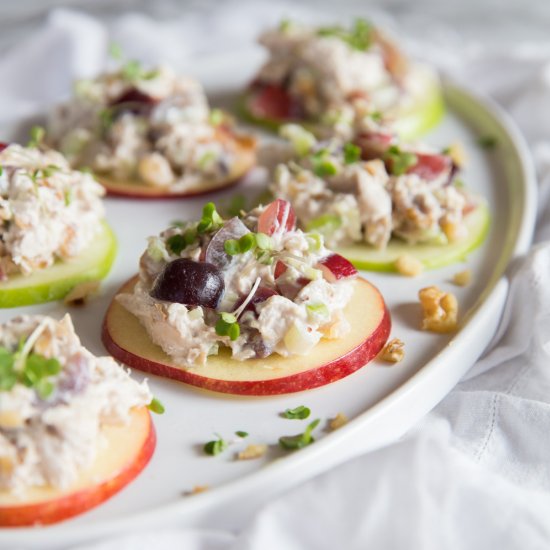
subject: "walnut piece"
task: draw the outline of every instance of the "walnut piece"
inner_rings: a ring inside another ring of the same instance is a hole
[[[398,257],[395,262],[395,267],[398,272],[403,275],[411,277],[418,276],[423,272],[424,268],[422,262],[413,256],[411,255],[405,254]]]
[[[383,349],[380,356],[381,359],[388,362],[396,363],[400,361],[404,358],[404,342],[397,338],[392,338],[386,345]]]
[[[348,423],[348,419],[346,415],[343,413],[339,412],[334,418],[330,420],[329,426],[331,430],[335,430],[338,429]]]
[[[467,269],[466,270],[456,273],[453,277],[453,282],[455,285],[463,287],[468,285],[471,281],[472,277],[472,273],[471,270]]]
[[[267,445],[263,444],[250,444],[242,451],[237,454],[238,460],[246,460],[260,458],[266,454],[267,450]]]
[[[431,286],[419,290],[419,297],[423,312],[422,329],[440,333],[445,333],[455,331],[458,325],[457,321],[458,315],[458,303],[456,297],[451,293],[444,292],[436,286]]]

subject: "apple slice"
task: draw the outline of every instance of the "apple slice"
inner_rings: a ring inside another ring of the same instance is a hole
[[[112,231],[106,222],[102,222],[100,230],[86,250],[79,255],[65,261],[59,261],[47,268],[37,271],[29,276],[17,275],[11,277],[5,282],[0,282],[0,308],[17,307],[61,299],[69,293],[76,285],[88,281],[100,280],[108,274],[116,254],[116,240]]]
[[[30,488],[21,499],[8,491],[0,491],[0,527],[16,527],[51,524],[74,516],[97,506],[119,491],[129,483],[145,468],[155,450],[156,436],[153,424],[148,410],[143,407],[132,411],[129,425],[106,425],[102,427],[102,438],[100,450],[93,464],[81,473],[77,481],[70,487],[64,490],[47,487]]]
[[[393,128],[402,140],[413,140],[426,133],[438,125],[446,112],[441,90],[441,85],[437,76],[430,68],[420,64],[412,64],[407,79],[415,82],[414,92],[409,96],[405,106],[385,113],[393,122]],[[272,93],[268,96],[263,95],[259,103],[258,90],[252,85],[239,100],[236,106],[237,114],[246,121],[259,125],[271,131],[277,131],[281,125],[290,122],[298,122],[316,134],[317,121],[298,117],[295,113],[289,117],[283,117],[279,114],[284,111],[284,103],[278,95]],[[269,105],[269,100],[273,101],[273,105]],[[262,109],[257,109],[260,104]]]
[[[253,167],[256,161],[256,143],[253,138],[232,134],[232,140],[234,144],[236,153],[236,159],[232,166],[229,174],[221,179],[205,181],[200,182],[181,191],[171,191],[169,187],[155,187],[144,183],[138,180],[116,180],[100,174],[95,174],[96,179],[103,185],[109,195],[129,198],[144,199],[159,199],[191,197],[210,193],[231,187],[239,183],[240,179]]]
[[[322,260],[317,266],[323,273],[324,278],[329,282],[333,283],[341,279],[351,277],[357,275],[357,269],[344,257],[338,254],[331,254]]]
[[[366,244],[356,244],[338,247],[337,251],[359,269],[373,271],[396,272],[395,262],[400,256],[409,255],[419,259],[426,269],[434,269],[464,260],[468,254],[480,245],[486,237],[490,223],[490,215],[486,202],[480,202],[475,208],[466,215],[464,219],[468,232],[467,237],[448,244],[420,244],[412,245],[398,239],[392,239],[384,250],[378,250]]]
[[[307,356],[298,355],[285,358],[275,354],[263,359],[240,361],[232,359],[227,350],[222,350],[218,356],[210,356],[206,365],[192,368],[187,368],[177,364],[158,346],[153,344],[139,320],[115,300],[111,303],[103,323],[102,339],[107,350],[120,361],[134,368],[213,391],[234,394],[262,396],[299,392],[328,384],[351,374],[362,367],[379,353],[388,338],[391,327],[390,315],[379,291],[365,279],[359,278],[354,281],[354,294],[345,310],[345,315],[351,326],[350,332],[343,338],[334,340],[322,339]],[[119,292],[132,292],[137,276],[123,285]]]
[[[266,209],[259,215],[257,227],[258,231],[270,236],[277,232],[290,231],[295,230],[296,220],[295,212],[289,202],[281,199],[276,199],[268,205]]]

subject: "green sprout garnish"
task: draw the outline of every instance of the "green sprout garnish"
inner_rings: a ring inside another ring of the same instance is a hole
[[[43,143],[46,133],[45,129],[41,126],[33,126],[30,132],[30,139],[26,147],[34,148],[38,148]]]
[[[148,409],[157,414],[162,414],[165,412],[165,408],[161,402],[155,397],[153,397],[152,401],[148,404]]]
[[[344,156],[344,160],[345,164],[351,164],[356,162],[360,160],[361,156],[361,151],[360,147],[352,143],[345,143],[343,150]]]
[[[242,431],[236,431],[235,433],[238,437],[243,438],[245,438],[249,436],[248,432]]]
[[[215,326],[215,331],[217,335],[224,336],[229,336],[230,340],[233,341],[237,340],[240,334],[240,327],[237,321],[237,318],[233,314],[226,312],[222,312]]]
[[[215,456],[221,453],[226,449],[228,445],[226,441],[224,440],[218,435],[218,439],[210,441],[205,444],[203,448],[205,453],[212,456]]]
[[[419,158],[413,153],[405,151],[401,151],[399,147],[395,145],[391,145],[384,155],[384,160],[390,162],[390,170],[392,174],[397,176],[405,174],[409,168],[415,165]]]
[[[224,242],[224,250],[228,255],[232,256],[245,253],[252,250],[258,249],[262,252],[271,250],[273,245],[271,238],[267,235],[263,233],[259,233],[249,232],[237,239],[229,239]]]
[[[330,153],[328,149],[322,149],[314,153],[311,157],[311,161],[313,168],[313,172],[319,177],[326,177],[336,175],[338,171],[337,167],[333,160],[329,158]]]
[[[287,450],[291,450],[300,449],[304,447],[309,445],[315,441],[312,435],[313,430],[319,425],[320,419],[316,419],[307,426],[305,431],[301,434],[293,436],[283,436],[279,438],[279,443],[282,448]]]
[[[371,24],[363,19],[359,18],[354,21],[352,28],[348,30],[340,26],[326,27],[322,27],[317,30],[317,34],[320,36],[329,37],[336,37],[347,43],[352,48],[362,51],[366,51],[372,45],[373,39],[373,28]]]
[[[119,61],[123,59],[124,55],[123,56],[123,51],[120,45],[121,44],[115,43],[114,42],[110,44],[109,49],[109,54],[112,59]]]
[[[286,18],[283,18],[279,24],[279,30],[284,33],[288,32],[290,29],[294,24],[290,19]]]
[[[299,420],[305,419],[309,417],[311,412],[309,408],[305,406],[301,405],[293,409],[286,409],[282,414],[283,417],[287,419],[301,419]]]
[[[223,225],[223,220],[216,210],[214,203],[210,202],[203,207],[202,217],[197,227],[197,232],[201,234],[218,229],[220,225]]]
[[[182,234],[175,234],[171,236],[166,240],[166,244],[168,248],[173,254],[178,255],[188,246],[192,244],[196,241],[197,235],[197,229],[190,228]]]
[[[41,399],[47,399],[53,391],[55,386],[50,378],[58,374],[61,370],[60,362],[55,358],[47,358],[39,354],[28,352],[24,354],[24,347],[25,341],[21,340],[17,350],[13,352],[4,347],[0,347],[0,391],[8,391],[12,389],[16,383],[20,383],[35,390]]]
[[[141,64],[138,60],[127,60],[121,68],[121,74],[124,79],[130,82],[134,82],[138,80],[149,80],[156,77],[159,71],[155,69],[147,71],[144,70]],[[121,63],[124,61],[124,54],[120,45],[116,43],[112,43],[109,48],[109,54],[111,58]]]

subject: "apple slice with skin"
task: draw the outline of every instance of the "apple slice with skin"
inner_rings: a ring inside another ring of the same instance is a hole
[[[410,141],[415,139],[437,126],[441,121],[445,113],[445,107],[441,89],[441,84],[436,74],[428,67],[418,64],[412,64],[410,76],[418,81],[417,91],[405,108],[394,109],[386,115],[393,121],[392,126],[401,139]],[[289,108],[288,100],[283,97],[280,92],[258,95],[263,90],[253,83],[250,87],[242,96],[236,106],[236,110],[243,119],[272,131],[278,131],[281,125],[291,122],[296,122],[316,133],[317,121],[300,117],[298,110]],[[286,113],[293,113],[286,118],[280,114]]]
[[[365,279],[359,278],[353,281],[354,293],[344,313],[351,326],[350,332],[341,339],[322,339],[307,356],[297,355],[285,358],[275,354],[263,359],[240,361],[231,358],[228,350],[221,350],[219,355],[209,357],[206,365],[188,368],[177,364],[158,346],[151,341],[140,321],[115,300],[111,303],[103,323],[102,337],[105,347],[115,358],[133,368],[213,391],[232,394],[263,396],[299,392],[328,384],[351,374],[361,368],[378,354],[388,338],[391,327],[390,315],[379,291]],[[137,276],[123,285],[119,292],[132,292]]]
[[[258,232],[264,233],[270,236],[277,232],[287,231],[291,231],[295,229],[296,221],[296,216],[294,210],[288,201],[280,199],[276,199],[268,205],[266,209],[261,213],[258,219]]]
[[[81,473],[76,482],[70,487],[64,490],[47,487],[30,488],[22,497],[15,496],[9,491],[0,491],[0,527],[17,527],[52,524],[69,518],[93,508],[108,499],[132,481],[147,465],[154,451],[156,443],[155,431],[148,409],[144,407],[132,410],[129,425],[106,425],[102,427],[103,441],[99,452],[93,464]]]
[[[331,254],[322,260],[317,266],[323,273],[324,278],[329,282],[333,283],[341,279],[351,277],[357,275],[357,270],[352,263],[342,256],[338,254]]]
[[[146,184],[138,180],[117,180],[101,174],[94,174],[97,180],[103,185],[110,196],[140,199],[164,199],[192,197],[202,195],[229,188],[237,184],[256,163],[256,142],[253,138],[231,134],[230,138],[233,142],[236,154],[236,158],[229,173],[224,177],[219,179],[202,181],[181,191],[173,191],[168,187],[157,187]]]
[[[0,282],[0,308],[17,307],[62,299],[78,284],[88,281],[96,281],[105,277],[110,270],[116,254],[116,240],[112,231],[106,222],[102,222],[100,229],[87,249],[77,256],[64,261],[58,261],[49,267],[35,272],[28,276],[18,275],[13,276],[4,282]]]

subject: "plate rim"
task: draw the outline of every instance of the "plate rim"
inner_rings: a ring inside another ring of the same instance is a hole
[[[262,468],[193,497],[120,518],[79,525],[68,522],[41,528],[12,528],[0,529],[0,544],[25,545],[45,544],[45,535],[48,539],[47,545],[88,542],[100,537],[128,532],[137,526],[141,529],[163,525],[178,519],[180,526],[185,524],[222,525],[225,520],[215,519],[216,513],[225,508],[230,501],[263,491],[263,501],[298,483],[303,482],[359,453],[373,450],[391,442],[396,437],[392,436],[387,441],[370,446],[364,446],[338,454],[337,447],[367,430],[397,402],[410,397],[416,387],[426,384],[437,370],[448,347],[436,355],[402,384],[374,405],[361,413],[346,425],[299,452],[271,462]],[[506,265],[529,249],[535,228],[537,188],[534,165],[525,139],[508,113],[493,100],[446,77],[442,82],[444,94],[458,94],[483,110],[510,140],[516,154],[521,173],[522,200],[520,221]],[[500,275],[490,281],[471,308],[469,315],[455,339],[467,339],[480,324],[486,323],[496,314],[500,317],[507,296],[508,280],[505,267]],[[464,361],[469,366],[458,369],[448,390],[436,397],[417,419],[415,415],[403,431],[408,430],[423,415],[439,403],[474,362]],[[206,63],[209,57],[221,58],[233,56],[230,52],[200,57]],[[329,462],[316,459],[331,452],[334,458]],[[481,354],[481,350],[473,350],[474,360]],[[484,349],[490,341],[492,336],[483,344]],[[255,502],[253,510],[259,505]]]

